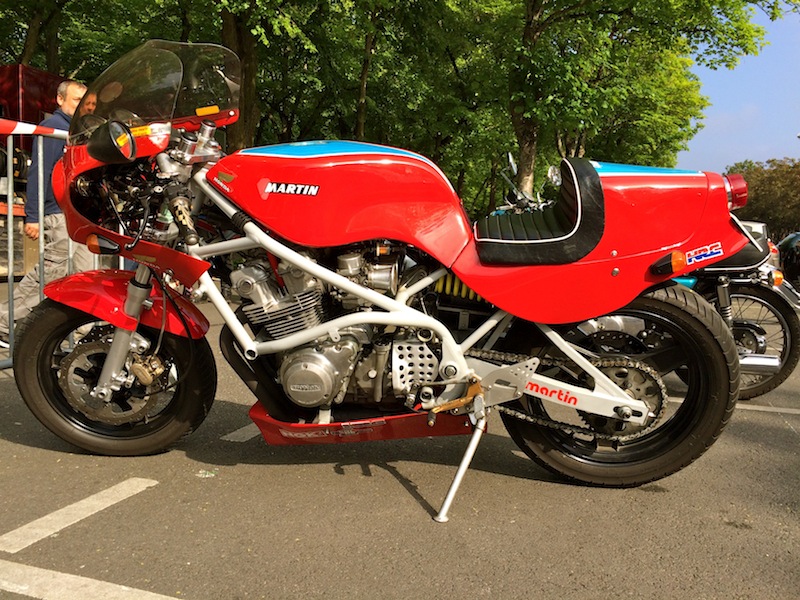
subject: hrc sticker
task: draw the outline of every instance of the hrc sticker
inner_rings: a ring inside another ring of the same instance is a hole
[[[686,252],[687,265],[695,264],[715,257],[722,256],[724,253],[720,242],[717,242]]]

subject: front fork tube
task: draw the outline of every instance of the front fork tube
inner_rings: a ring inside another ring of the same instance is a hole
[[[131,350],[133,338],[135,331],[117,327],[114,332],[113,339],[96,386],[90,395],[105,402],[110,401],[113,393],[121,388],[121,381],[127,377],[122,377],[127,358]],[[152,286],[150,268],[140,264],[128,285],[127,296],[123,309],[126,314],[137,320],[145,303],[149,297]]]
[[[720,276],[717,280],[717,288],[716,288],[718,308],[719,313],[731,331],[733,327],[732,307],[730,293],[730,279],[726,276]]]

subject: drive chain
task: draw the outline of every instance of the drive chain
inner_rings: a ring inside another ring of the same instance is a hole
[[[535,416],[503,405],[497,405],[497,409],[502,413],[533,424],[559,430],[571,435],[587,435],[599,440],[622,443],[629,442],[644,436],[654,429],[665,413],[668,401],[666,386],[656,370],[644,362],[631,360],[623,357],[615,358],[602,358],[586,357],[593,365],[601,370],[621,368],[634,369],[642,373],[657,385],[659,397],[659,407],[653,420],[642,429],[627,435],[614,435],[596,431],[588,427],[582,427]],[[519,363],[530,360],[531,356],[526,355],[488,350],[473,349],[468,351],[466,355],[477,359],[500,363],[506,365]],[[554,366],[563,366],[568,361],[546,358],[540,360],[540,365],[547,367]]]

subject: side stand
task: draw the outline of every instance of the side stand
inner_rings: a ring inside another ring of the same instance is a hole
[[[474,431],[464,455],[461,461],[453,481],[448,491],[442,506],[439,512],[434,518],[435,521],[442,523],[446,522],[450,519],[447,514],[464,476],[470,465],[482,436],[485,432],[487,426],[486,417],[482,417],[476,422]]]

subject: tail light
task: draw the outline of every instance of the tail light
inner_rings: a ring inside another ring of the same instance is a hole
[[[779,257],[779,250],[777,246],[771,241],[773,240],[768,240],[768,245],[770,250],[771,256],[772,254],[775,258]]]
[[[746,206],[748,195],[748,184],[742,175],[738,174],[729,174],[723,177],[728,197],[729,210],[735,210]]]

